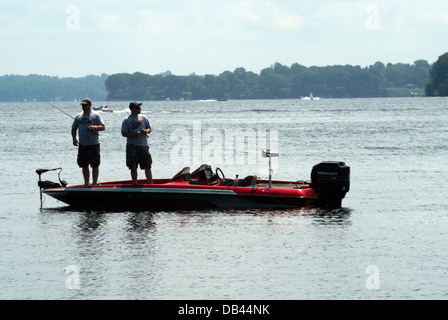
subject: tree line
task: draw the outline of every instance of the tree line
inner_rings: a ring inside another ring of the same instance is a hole
[[[100,76],[91,75],[79,78],[68,77],[66,78],[61,78],[54,76],[48,76],[31,74],[26,76],[20,75],[10,75],[0,76],[0,101],[35,101],[39,99],[43,99],[49,101],[69,101],[80,100],[85,97],[89,97],[93,100],[101,101],[105,99],[107,95],[105,84],[108,75],[104,74]]]
[[[119,73],[111,75],[103,74],[99,76],[91,75],[80,78],[63,78],[39,75],[10,75],[0,76],[0,101],[35,101],[39,99],[50,101],[71,101],[89,97],[95,101],[114,100],[187,100],[222,99],[295,99],[312,94],[324,98],[396,97],[415,96],[431,96],[448,95],[448,52],[440,57],[432,66],[425,60],[416,60],[413,64],[395,63],[397,64],[377,62],[367,67],[340,65],[319,67],[315,66],[308,67],[295,63],[289,66],[276,63],[264,69],[258,74],[241,67],[232,71],[225,71],[218,75],[197,75],[177,76],[168,71],[161,74],[151,75],[140,72],[132,73]]]
[[[217,99],[293,99],[312,94],[320,97],[331,98],[385,97],[423,95],[431,65],[425,60],[418,60],[411,64],[398,63],[394,64],[378,62],[365,68],[349,65],[342,65],[319,67],[315,66],[306,67],[297,63],[288,66],[277,63],[262,70],[259,74],[249,71],[242,67],[236,69],[232,72],[225,71],[218,75],[208,75],[200,76],[193,73],[187,76],[177,76],[168,71],[163,74],[151,75],[140,72],[132,73],[121,73],[110,75],[105,82],[108,93],[107,100],[177,100],[181,99],[190,100]]]

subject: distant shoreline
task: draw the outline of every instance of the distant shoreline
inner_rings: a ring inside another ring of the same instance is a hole
[[[187,100],[231,100],[274,99],[295,99],[312,96],[323,98],[348,98],[401,97],[424,96],[424,89],[427,82],[431,65],[425,60],[417,60],[412,64],[395,63],[395,64],[378,62],[367,67],[340,65],[321,67],[306,67],[296,63],[289,67],[278,63],[264,69],[258,74],[239,67],[232,72],[225,71],[218,75],[200,75],[177,76],[168,71],[154,75],[145,74],[140,72],[131,73],[103,74],[99,76],[91,75],[79,78],[38,75],[8,75],[0,76],[0,102],[31,101],[39,97],[49,101],[73,101],[88,97],[97,101],[119,101],[137,100],[142,101]]]

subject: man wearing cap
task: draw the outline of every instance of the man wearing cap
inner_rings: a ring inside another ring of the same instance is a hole
[[[92,168],[92,185],[98,184],[99,169],[100,161],[100,154],[99,131],[105,130],[105,124],[100,114],[91,110],[92,104],[91,100],[88,97],[82,100],[81,104],[83,112],[77,114],[72,125],[72,129],[71,132],[74,146],[78,146],[77,164],[81,167],[84,179],[84,183],[87,187],[89,185],[90,175],[89,164]],[[76,137],[79,129],[79,143]]]
[[[131,172],[131,177],[134,184],[137,184],[137,177],[138,175],[137,170],[138,164],[143,171],[144,169],[148,183],[152,184],[153,182],[151,169],[152,159],[149,149],[148,140],[148,135],[152,130],[147,117],[141,114],[141,107],[142,103],[135,102],[131,102],[129,107],[131,114],[122,121],[122,135],[127,138],[126,153],[126,164]]]

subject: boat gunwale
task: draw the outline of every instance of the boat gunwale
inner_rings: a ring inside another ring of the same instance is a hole
[[[269,180],[257,180],[257,184],[246,186],[237,186],[227,185],[227,186],[216,184],[193,184],[189,181],[171,181],[168,179],[159,179],[158,183],[149,184],[142,181],[134,185],[131,180],[123,180],[103,182],[96,185],[73,185],[48,189],[44,190],[87,190],[91,191],[109,189],[124,189],[128,190],[137,189],[159,189],[200,190],[242,190],[262,188],[266,190],[276,189],[277,190],[298,190],[311,189],[311,183],[303,181],[289,181],[277,180],[271,181],[271,187],[269,187]]]
[[[257,184],[250,186],[232,186],[210,185],[202,185],[192,184],[188,181],[169,181],[167,178],[165,183],[146,184],[148,183],[134,184],[129,180],[104,182],[94,186],[76,185],[46,189],[42,190],[42,192],[49,195],[53,194],[70,193],[93,193],[97,194],[114,193],[131,193],[135,194],[140,193],[155,194],[159,193],[174,194],[220,195],[246,196],[267,197],[304,198],[317,198],[318,196],[310,185],[306,185],[298,186],[294,181],[271,181],[271,187],[269,187],[268,180],[257,180]]]

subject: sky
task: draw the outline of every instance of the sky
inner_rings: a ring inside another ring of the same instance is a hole
[[[129,0],[125,1],[109,0],[0,0],[0,75],[12,74],[23,75],[34,74],[64,77],[82,77],[89,75],[142,72],[149,74],[157,74],[170,70],[174,75],[205,74],[218,75],[225,71],[233,71],[238,67],[257,73],[277,62],[289,66],[296,63],[306,66],[349,65],[369,66],[378,61],[385,63],[410,63],[422,59],[432,63],[441,55],[448,51],[448,0],[346,0],[283,0],[269,1],[247,0]]]

